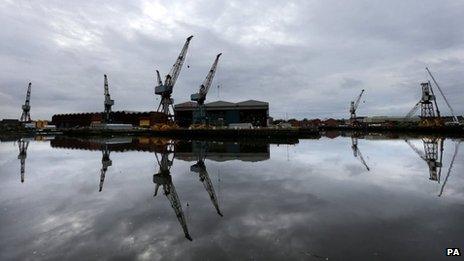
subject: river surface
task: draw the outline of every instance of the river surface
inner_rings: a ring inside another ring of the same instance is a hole
[[[374,136],[358,138],[343,137],[302,140],[295,144],[172,141],[150,138],[72,139],[64,138],[39,138],[0,142],[0,260],[451,260],[445,254],[446,248],[457,247],[464,251],[464,151],[459,152],[459,140],[427,138],[396,139]]]

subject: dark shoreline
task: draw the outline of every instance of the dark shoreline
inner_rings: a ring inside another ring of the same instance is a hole
[[[367,136],[382,136],[386,138],[417,137],[422,137],[426,136],[435,137],[464,138],[464,131],[463,127],[455,126],[450,126],[439,128],[416,127],[412,128],[359,127],[341,126],[322,126],[318,128],[300,128],[278,129],[265,128],[257,129],[182,129],[160,130],[137,129],[131,130],[107,130],[85,129],[66,129],[51,131],[1,131],[0,136],[2,140],[13,140],[26,137],[43,136],[95,137],[134,136],[161,137],[174,139],[228,141],[263,141],[279,143],[284,142],[297,143],[299,139],[318,139],[323,136],[327,137],[348,136],[360,137]]]

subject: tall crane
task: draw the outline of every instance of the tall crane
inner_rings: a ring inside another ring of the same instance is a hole
[[[424,152],[421,151],[416,147],[408,140],[404,141],[418,154],[420,158],[426,162],[429,168],[429,179],[435,181],[439,182],[440,180],[442,167],[443,145],[443,138],[432,138],[423,138],[422,140],[424,148]]]
[[[356,115],[356,111],[358,107],[362,96],[365,90],[363,89],[355,101],[351,101],[350,106],[350,120],[352,124],[356,124],[357,122]]]
[[[191,95],[191,100],[197,102],[197,108],[194,112],[193,117],[193,123],[195,124],[199,123],[202,124],[206,124],[207,120],[206,111],[204,103],[205,100],[212,83],[217,67],[219,59],[222,54],[223,53],[219,53],[216,57],[205,79],[201,85],[200,84],[199,92]]]
[[[198,143],[199,150],[197,153],[198,158],[196,163],[190,167],[190,172],[194,172],[199,174],[199,179],[202,183],[205,189],[208,193],[211,201],[216,210],[217,214],[222,217],[223,215],[220,210],[217,197],[212,183],[208,173],[204,162],[206,155],[207,147],[207,143],[203,141]]]
[[[453,120],[452,124],[459,125],[460,125],[460,123],[454,112],[454,111],[447,99],[437,82],[432,74],[428,68],[427,66],[426,69],[426,70],[432,79],[434,83],[437,87],[445,102],[450,110],[451,114],[452,114]],[[440,115],[437,116],[440,117]],[[438,106],[437,109],[438,111]]]
[[[440,117],[440,112],[436,102],[436,98],[433,92],[433,90],[432,85],[428,82],[422,82],[421,85],[422,94],[421,99],[415,105],[408,113],[405,118],[409,118],[411,117],[417,112],[420,107],[421,110],[421,118],[429,118]]]
[[[20,121],[23,122],[29,122],[31,121],[30,112],[30,106],[31,88],[31,82],[29,82],[26,96],[25,103],[26,104],[22,105],[22,114],[20,118]]]
[[[355,158],[359,158],[359,159],[363,165],[364,165],[368,172],[370,169],[367,164],[362,155],[361,152],[358,147],[358,138],[354,136],[351,137],[352,142],[352,146],[353,154]]]
[[[157,195],[159,187],[162,186],[164,194],[168,199],[172,208],[175,212],[177,218],[182,227],[185,236],[188,240],[193,241],[189,233],[186,220],[181,204],[180,200],[178,196],[170,174],[170,169],[173,163],[174,155],[172,158],[168,158],[170,154],[174,154],[173,144],[168,144],[164,150],[161,154],[161,160],[158,156],[158,153],[155,154],[159,167],[158,173],[153,175],[153,181],[156,185],[155,190],[154,197]]]
[[[109,166],[112,166],[112,162],[110,158],[110,151],[108,147],[109,146],[105,144],[102,149],[102,167],[100,172],[100,176],[99,191],[100,193],[102,191],[105,178],[106,174],[107,171]]]
[[[158,70],[156,70],[157,76],[157,84],[158,84],[155,88],[155,94],[161,96],[161,100],[159,105],[157,111],[165,113],[171,119],[173,116],[170,111],[171,107],[173,111],[173,100],[171,97],[172,91],[178,77],[182,68],[183,63],[185,59],[188,48],[190,41],[194,36],[189,36],[186,41],[176,61],[170,71],[166,76],[163,84],[160,74]]]
[[[111,109],[114,104],[114,100],[111,99],[109,91],[107,75],[105,73],[104,78],[104,93],[105,97],[104,106],[104,120],[102,120],[106,123],[110,123],[112,122],[111,115]]]
[[[20,160],[21,168],[20,166],[20,171],[21,183],[24,183],[25,171],[25,163],[27,156],[27,150],[29,143],[30,142],[22,139],[21,138],[18,142],[19,152],[18,159]]]

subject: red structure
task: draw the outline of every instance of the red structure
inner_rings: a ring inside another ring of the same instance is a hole
[[[52,120],[52,124],[59,128],[71,128],[86,127],[90,126],[92,122],[101,122],[103,117],[103,112],[96,112],[92,113],[82,113],[60,114],[53,115]],[[152,111],[148,112],[115,111],[111,113],[110,117],[113,119],[113,123],[124,124],[130,124],[134,126],[139,126],[141,120],[149,120],[151,125],[162,123],[167,123],[168,120],[166,114]]]

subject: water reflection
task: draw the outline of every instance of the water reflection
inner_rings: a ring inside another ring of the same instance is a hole
[[[419,157],[427,163],[429,170],[429,180],[440,182],[441,172],[442,167],[443,149],[443,138],[431,137],[433,138],[422,138],[423,148],[424,146],[424,151],[421,151],[408,140],[405,140],[408,145],[417,153]]]
[[[196,141],[192,143],[196,149],[197,159],[196,163],[190,167],[191,172],[198,173],[200,182],[201,182],[208,193],[212,203],[215,208],[218,215],[222,217],[223,215],[220,210],[218,202],[214,188],[208,173],[206,167],[204,160],[205,160],[208,149],[208,143],[204,141]]]
[[[24,183],[25,175],[25,164],[27,156],[27,149],[29,145],[29,140],[21,139],[17,141],[19,142],[18,143],[19,153],[18,158],[20,161],[20,177],[21,183]]]
[[[177,218],[182,227],[184,234],[187,239],[191,241],[192,239],[189,233],[185,216],[183,211],[182,206],[171,177],[170,170],[173,164],[174,154],[174,147],[172,142],[168,141],[164,147],[163,152],[155,152],[156,159],[159,165],[159,169],[158,173],[153,175],[153,181],[156,185],[154,194],[154,198],[158,192],[159,186],[162,186],[164,194],[169,201],[172,208],[175,212]]]
[[[448,168],[447,174],[444,181],[442,186],[440,190],[440,192],[438,196],[441,197],[444,191],[445,186],[448,180],[454,164],[456,157],[458,153],[461,141],[458,141],[454,143],[454,152],[452,158],[452,159]]]
[[[191,241],[193,240],[189,232],[186,218],[183,210],[181,201],[174,185],[170,170],[173,164],[175,158],[190,161],[196,161],[196,163],[190,166],[190,171],[198,174],[199,180],[208,194],[212,204],[218,215],[222,217],[223,213],[221,212],[215,190],[206,168],[205,159],[209,159],[217,161],[225,161],[237,159],[244,161],[251,161],[253,162],[266,160],[270,159],[269,144],[265,143],[210,142],[202,141],[176,141],[167,139],[155,138],[120,138],[98,139],[68,138],[59,137],[51,141],[51,146],[55,148],[62,148],[86,150],[101,150],[102,154],[102,166],[100,172],[100,178],[99,191],[103,191],[103,186],[108,167],[112,166],[112,161],[110,158],[111,151],[128,151],[130,150],[154,152],[158,168],[158,172],[153,175],[153,182],[155,185],[154,197],[158,196],[158,190],[161,185],[163,193],[168,200],[176,216],[186,238]]]
[[[105,144],[102,149],[102,167],[100,173],[100,177],[99,192],[101,192],[102,191],[106,173],[108,169],[109,166],[112,166],[112,162],[110,159],[110,150],[109,150],[107,145]]]
[[[351,137],[352,145],[351,147],[353,152],[353,156],[356,158],[358,158],[363,165],[364,165],[368,172],[370,169],[365,160],[358,147],[358,137],[354,135],[352,136]]]
[[[239,259],[277,260],[327,257],[331,260],[373,260],[379,255],[381,260],[392,260],[418,256],[417,249],[425,249],[421,260],[431,260],[430,251],[456,244],[462,237],[463,193],[462,161],[457,160],[460,141],[433,137],[411,138],[399,137],[394,139],[373,135],[350,135],[345,138],[313,140],[301,140],[298,145],[286,147],[254,142],[225,142],[181,141],[148,137],[118,138],[70,138],[58,137],[48,143],[30,142],[26,139],[14,143],[3,143],[0,152],[2,156],[0,182],[0,240],[0,259],[23,260],[38,249],[57,254],[36,259],[107,259],[120,259],[216,260]],[[18,183],[18,149],[22,166],[27,163],[28,183]],[[221,171],[221,191],[215,176]],[[360,150],[370,155],[366,163]],[[375,175],[355,175],[368,170]],[[406,143],[405,139],[415,148],[413,153]],[[7,152],[13,154],[10,159],[4,160]],[[100,185],[96,178],[100,169]]]

